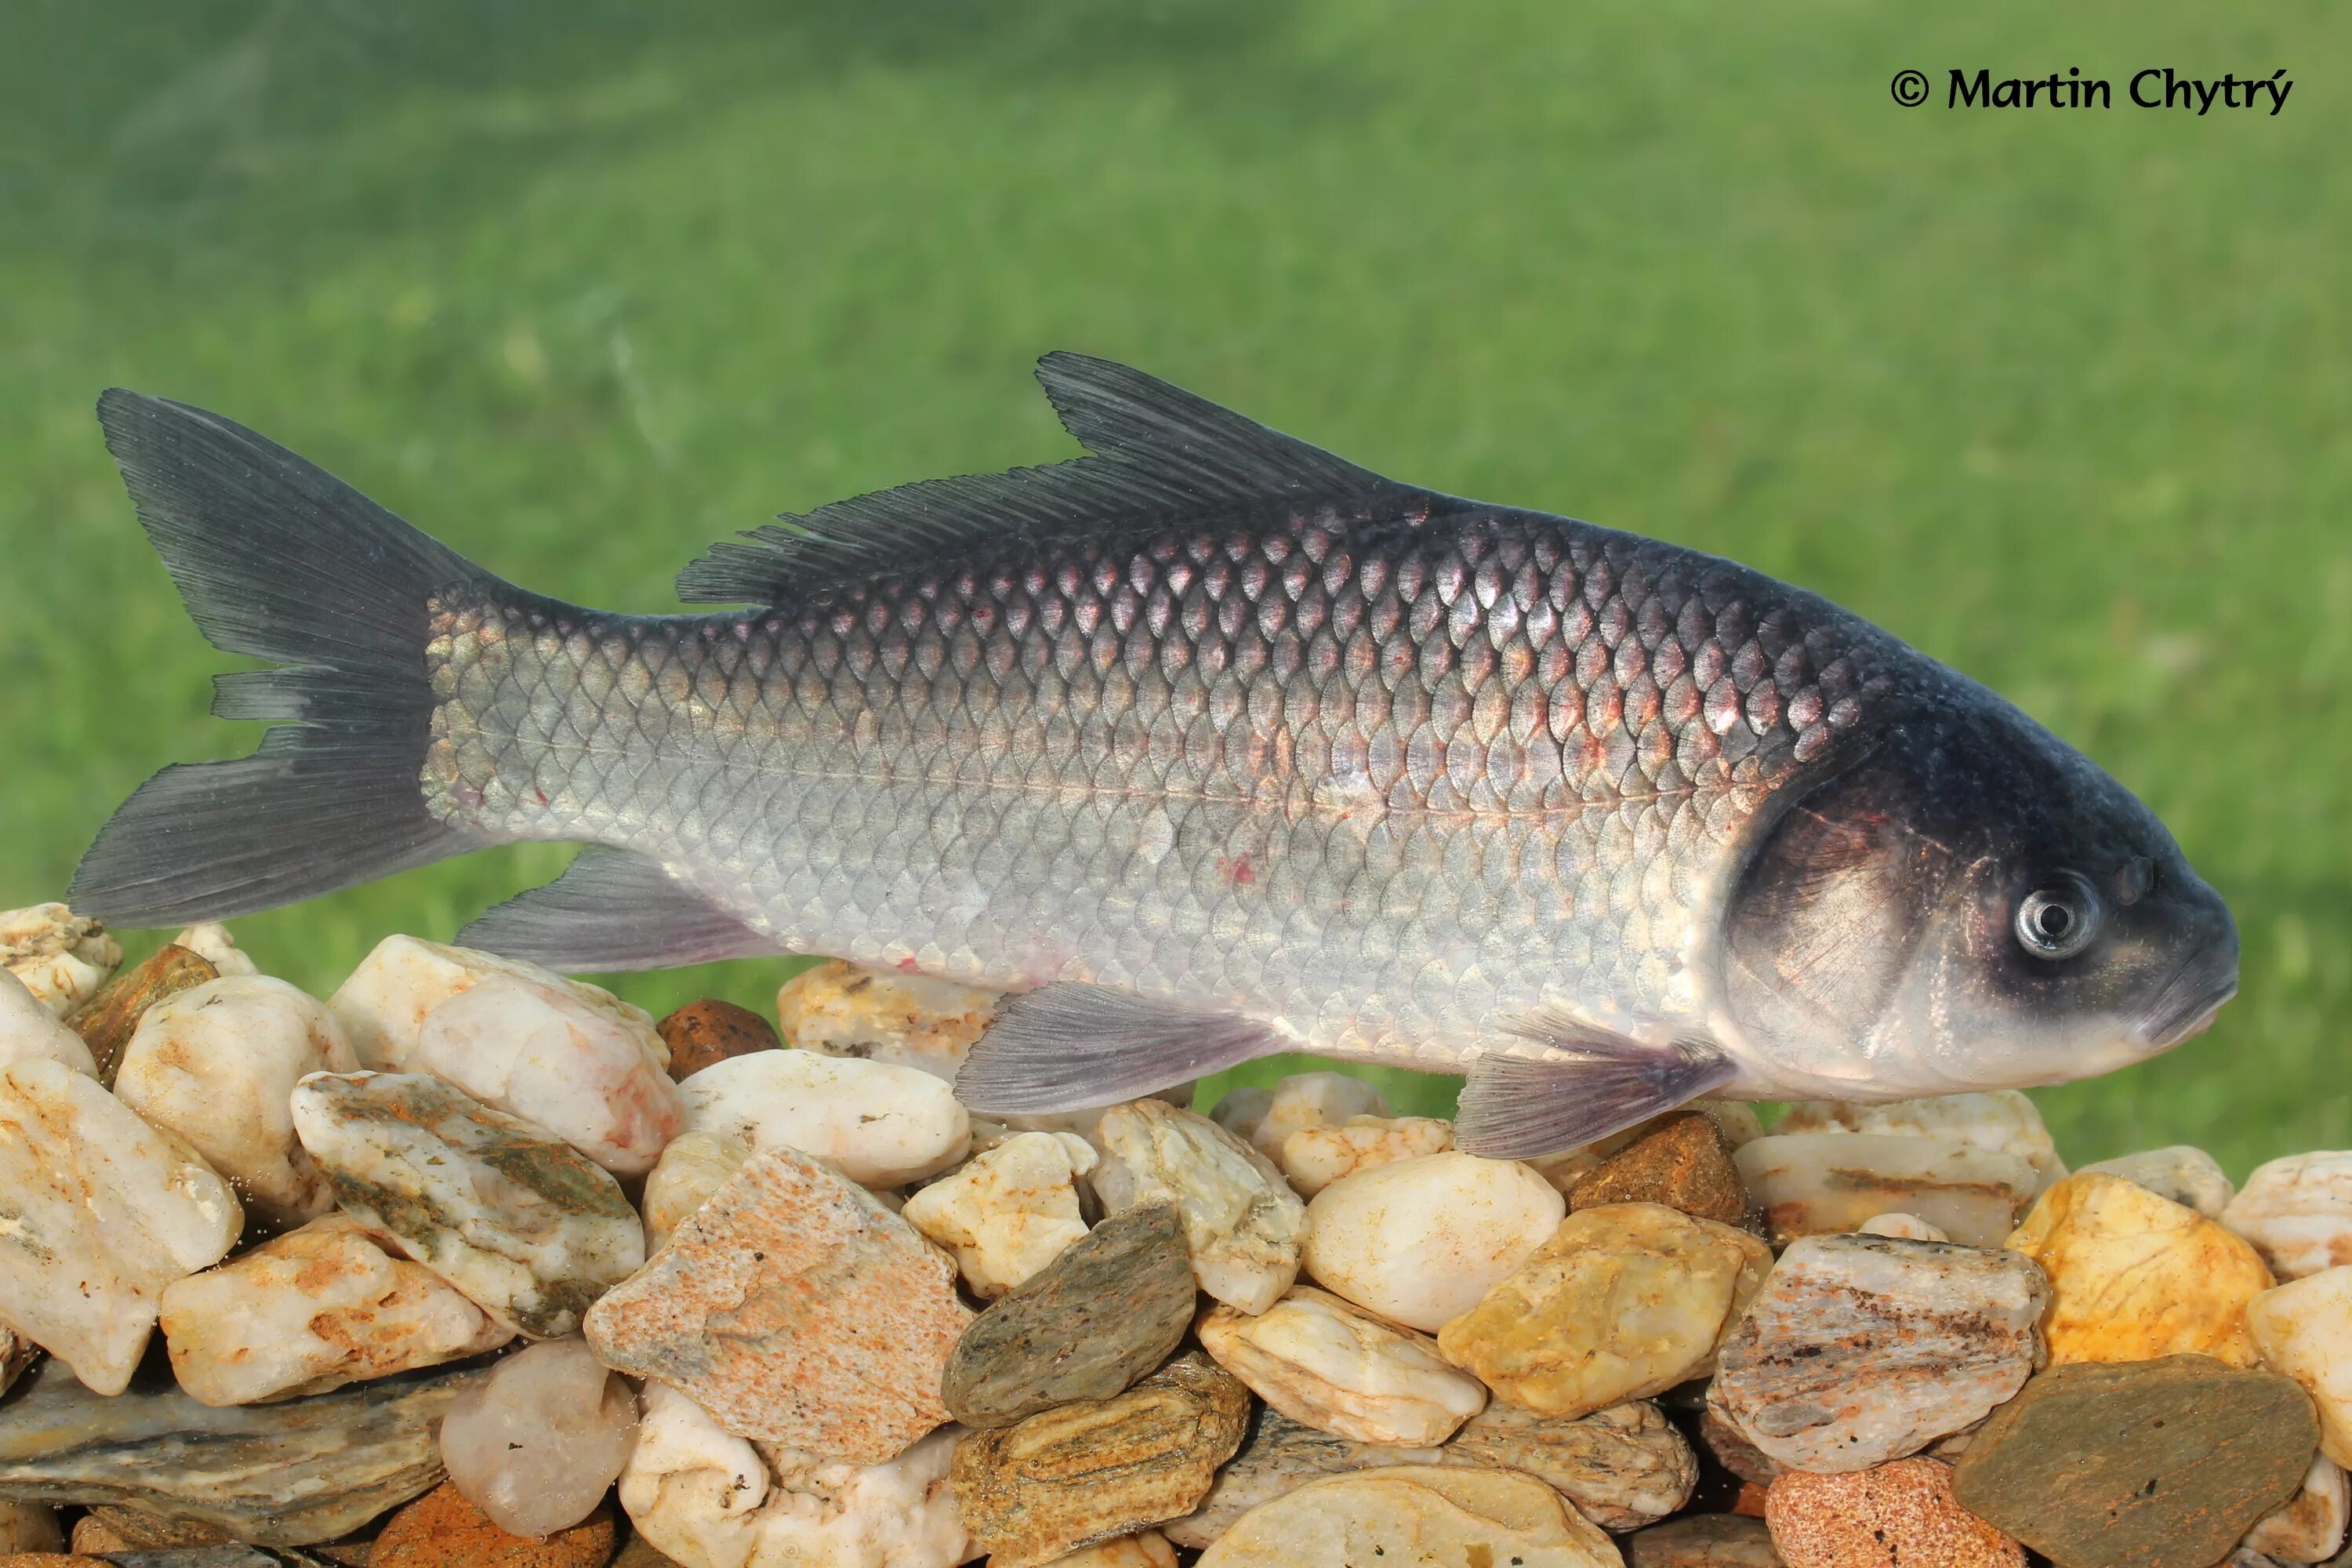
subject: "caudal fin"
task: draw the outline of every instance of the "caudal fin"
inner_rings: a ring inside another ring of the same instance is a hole
[[[200,629],[217,648],[277,661],[284,668],[218,676],[214,712],[224,719],[286,720],[246,759],[168,767],[139,789],[110,818],[79,864],[68,895],[78,910],[134,928],[219,919],[296,901],[476,847],[486,840],[432,817],[419,785],[434,700],[425,669],[427,600],[437,588],[497,581],[308,461],[226,419],[184,405],[114,388],[100,398],[98,416],[142,521]]]

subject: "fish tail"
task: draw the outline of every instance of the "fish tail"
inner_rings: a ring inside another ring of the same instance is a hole
[[[107,822],[77,868],[69,896],[77,909],[124,926],[147,927],[219,919],[293,902],[480,847],[488,837],[434,816],[420,785],[435,701],[425,658],[430,600],[453,584],[497,590],[505,585],[318,468],[229,420],[170,401],[113,388],[99,400],[99,418],[140,517],[198,627],[217,648],[275,661],[280,668],[218,676],[214,713],[229,720],[284,720],[244,759],[169,766],[140,788]]]

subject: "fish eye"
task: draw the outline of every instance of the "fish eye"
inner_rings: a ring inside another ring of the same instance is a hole
[[[2012,926],[2018,942],[2031,954],[2048,961],[2063,960],[2081,952],[2095,936],[2100,915],[2099,905],[2088,883],[2072,872],[2062,872],[2028,893],[2019,903]]]

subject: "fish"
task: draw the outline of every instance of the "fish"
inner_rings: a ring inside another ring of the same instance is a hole
[[[2003,698],[1817,595],[1679,544],[1393,480],[1128,366],[1055,352],[1036,374],[1082,457],[1001,473],[926,480],[783,517],[709,547],[677,579],[685,614],[605,614],[511,586],[282,447],[216,414],[117,388],[97,410],[142,525],[209,641],[273,666],[216,677],[216,715],[273,723],[248,757],[165,768],[103,826],[71,883],[75,907],[134,928],[215,920],[285,904],[484,847],[532,839],[586,846],[563,876],[482,914],[459,942],[577,973],[794,952],[915,972],[1011,992],[960,1069],[958,1095],[982,1112],[1032,1115],[1131,1100],[1277,1051],[1463,1074],[1456,1140],[1468,1152],[1518,1158],[1577,1146],[1701,1098],[1884,1100],[2061,1082],[2135,1064],[2196,1034],[2236,991],[2239,942],[2230,911],[2156,816],[2120,783]]]

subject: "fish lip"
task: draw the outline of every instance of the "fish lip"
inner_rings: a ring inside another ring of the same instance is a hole
[[[2226,968],[2211,968],[2210,952],[2190,955],[2160,989],[2133,1032],[2141,1046],[2155,1052],[2177,1046],[2210,1026],[2221,1008],[2236,995],[2240,984],[2234,952]]]

